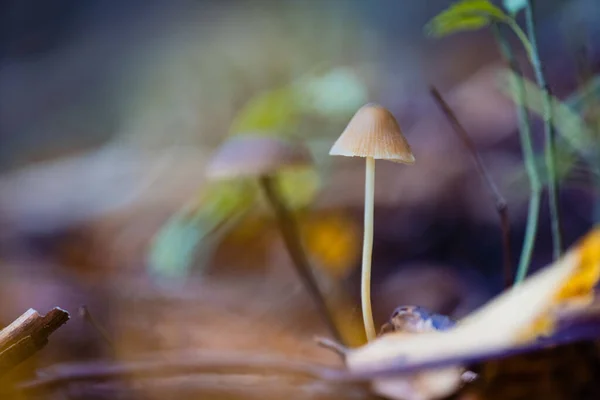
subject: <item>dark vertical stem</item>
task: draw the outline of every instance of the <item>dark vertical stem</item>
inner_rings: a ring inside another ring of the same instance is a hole
[[[552,111],[551,100],[541,64],[535,31],[532,0],[526,0],[525,14],[527,34],[531,47],[531,53],[529,56],[535,75],[537,83],[542,91],[542,98],[545,146],[544,152],[546,164],[551,222],[553,249],[553,255],[554,259],[558,259],[562,253],[562,238],[560,228],[560,215],[559,210],[556,177],[554,130],[552,124]]]
[[[589,57],[589,47],[583,42],[579,47],[576,54],[576,63],[578,74],[579,91],[581,94],[578,100],[576,96],[574,107],[583,110],[588,106],[593,110],[589,118],[588,124],[591,126],[592,132],[596,133],[592,138],[597,144],[598,140],[597,132],[600,133],[600,120],[595,109],[599,106],[598,99],[598,89],[590,62]],[[593,222],[596,224],[600,222],[600,176],[596,166],[600,157],[600,145],[596,145],[591,156],[586,157],[586,161],[592,169],[593,173],[593,182],[596,199],[593,212]]]
[[[342,337],[329,310],[326,302],[317,284],[308,260],[302,247],[297,225],[293,217],[278,194],[271,176],[263,176],[259,178],[259,183],[264,193],[267,200],[273,209],[276,219],[287,249],[297,272],[306,289],[312,297],[316,304],[320,313],[335,339],[342,343]]]
[[[547,143],[552,154],[552,168],[548,170],[549,175],[548,179],[553,183],[554,190],[549,190],[549,194],[554,200],[550,207],[555,209],[555,218],[552,219],[553,229],[556,233],[553,237],[554,249],[554,257],[558,259],[564,250],[563,236],[564,238],[561,214],[560,185],[557,178],[556,171],[556,160],[555,156],[556,152],[556,128],[554,122],[554,104],[550,101],[550,116]],[[552,89],[546,84],[546,92],[549,99],[553,98]]]
[[[500,218],[501,229],[502,233],[503,257],[505,287],[511,287],[514,277],[512,262],[512,252],[510,238],[510,223],[507,204],[484,164],[482,159],[474,143],[466,130],[459,120],[454,112],[436,88],[432,86],[429,91],[438,105],[452,126],[454,131],[470,153],[475,163],[478,172],[485,182],[488,187],[491,196],[494,201],[497,212]]]
[[[110,338],[109,334],[93,316],[89,310],[86,305],[80,306],[78,311],[80,316],[98,333],[109,347],[113,350],[115,349],[114,343]]]

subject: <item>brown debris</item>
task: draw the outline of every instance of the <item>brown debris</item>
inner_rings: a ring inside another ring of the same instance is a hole
[[[57,329],[68,321],[70,315],[65,311],[57,307],[48,312],[45,316],[41,316],[35,309],[30,309],[1,331],[0,332],[0,377],[4,376],[5,374],[40,350],[47,344],[49,336]]]

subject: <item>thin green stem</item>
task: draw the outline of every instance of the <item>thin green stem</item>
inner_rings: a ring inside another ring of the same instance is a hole
[[[371,284],[371,269],[373,241],[374,207],[374,191],[375,169],[375,159],[367,156],[366,161],[365,190],[364,229],[363,248],[361,278],[361,296],[362,312],[366,335],[368,341],[375,339],[376,333],[372,313],[370,288]]]
[[[542,91],[542,99],[545,145],[545,160],[547,172],[549,201],[550,211],[553,246],[553,255],[554,259],[558,259],[562,252],[562,241],[560,225],[560,218],[556,174],[554,133],[552,122],[552,109],[551,100],[547,84],[543,72],[538,50],[533,13],[532,0],[527,0],[525,10],[527,34],[529,41],[529,47],[528,52],[535,75],[537,83]]]
[[[533,46],[529,39],[527,35],[513,18],[509,17],[508,18],[501,20],[505,23],[511,28],[522,44],[525,49],[527,54],[530,58],[534,51]]]
[[[538,226],[541,184],[535,162],[535,157],[528,118],[526,108],[525,89],[523,83],[520,79],[511,78],[512,82],[512,87],[516,90],[519,103],[516,108],[519,125],[519,131],[525,166],[529,178],[530,186],[530,195],[528,216],[525,236],[516,277],[515,284],[519,283],[526,277],[533,251]],[[514,57],[510,45],[502,35],[497,25],[492,25],[492,30],[500,48],[501,55],[510,66],[513,71],[518,75],[519,69]]]
[[[540,202],[541,198],[541,190],[539,189],[535,190],[532,188],[530,196],[528,211],[528,218],[523,246],[520,260],[515,281],[515,285],[521,283],[526,277],[533,251],[538,223]]]

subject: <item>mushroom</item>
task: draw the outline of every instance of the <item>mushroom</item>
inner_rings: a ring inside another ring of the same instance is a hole
[[[354,156],[366,158],[365,194],[363,250],[361,280],[361,298],[363,318],[367,337],[369,341],[376,337],[376,332],[373,320],[370,295],[371,260],[373,243],[374,185],[375,173],[375,159],[382,159],[405,164],[413,164],[415,160],[408,143],[403,135],[397,122],[392,113],[380,105],[369,103],[360,108],[350,121],[331,149],[329,155]]]
[[[222,180],[246,178],[257,179],[267,201],[273,211],[285,245],[298,275],[306,289],[314,300],[322,317],[335,338],[341,341],[342,337],[329,310],[326,302],[319,288],[302,246],[297,224],[291,213],[277,190],[276,183],[276,174],[284,169],[311,165],[312,158],[308,150],[299,143],[293,143],[277,138],[260,135],[247,134],[233,137],[225,142],[208,163],[206,173],[209,178]]]

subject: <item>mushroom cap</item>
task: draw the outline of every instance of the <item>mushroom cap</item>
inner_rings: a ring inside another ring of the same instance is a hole
[[[299,143],[295,143],[273,137],[246,134],[232,137],[223,144],[210,159],[206,169],[206,175],[212,179],[228,179],[250,177],[256,177],[271,174],[283,168],[310,165],[312,161],[311,155],[306,147]]]
[[[331,149],[329,155],[369,157],[407,164],[414,164],[415,160],[409,145],[392,113],[382,106],[372,103],[365,105],[358,110]]]

